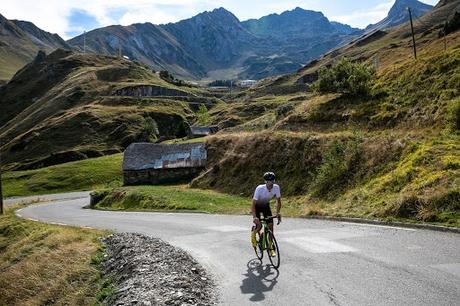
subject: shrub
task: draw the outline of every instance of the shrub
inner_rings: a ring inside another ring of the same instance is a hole
[[[159,135],[159,131],[157,122],[152,118],[151,117],[147,117],[146,119],[145,117],[145,122],[144,129],[146,136],[147,137],[149,141],[154,142],[156,141]]]
[[[159,74],[160,78],[169,83],[178,86],[186,86],[190,87],[191,86],[184,81],[175,77],[174,75],[169,72],[165,70],[161,70]]]
[[[205,105],[203,104],[201,104],[197,113],[197,123],[202,126],[207,125],[210,123],[210,116],[208,111]]]
[[[449,105],[448,112],[448,118],[447,116],[448,121],[448,125],[449,129],[455,132],[460,130],[460,97],[456,99],[451,101]]]
[[[324,154],[322,163],[319,167],[314,184],[315,190],[315,195],[320,196],[330,194],[336,194],[338,190],[339,192],[341,187],[345,186],[355,174],[355,165],[362,155],[360,144],[358,139],[354,139],[346,142],[338,141],[334,141]]]
[[[353,63],[344,57],[330,68],[322,68],[319,72],[319,78],[312,88],[321,93],[341,93],[353,96],[365,95],[365,96],[369,95],[375,80],[375,71],[373,67],[362,63]]]
[[[280,119],[287,116],[289,113],[295,109],[295,104],[293,103],[287,103],[289,104],[284,104],[278,107],[275,112],[276,112],[276,118],[279,119]]]

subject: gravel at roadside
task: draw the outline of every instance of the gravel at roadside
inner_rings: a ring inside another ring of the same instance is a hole
[[[138,234],[128,233],[110,235],[102,240],[106,248],[106,257],[103,263],[103,272],[106,277],[111,277],[115,286],[112,305],[215,305],[217,302],[214,283],[206,272],[192,257],[182,250],[172,246],[162,240]]]

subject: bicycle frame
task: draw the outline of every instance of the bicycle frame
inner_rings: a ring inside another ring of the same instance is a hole
[[[267,245],[268,227],[267,221],[263,220],[261,220],[262,229],[262,233],[259,235],[261,235],[261,239],[259,240],[260,248],[262,251],[267,249],[268,246]]]
[[[261,224],[262,226],[262,230],[261,239],[259,240],[260,248],[262,251],[267,249],[268,247],[268,233],[269,229],[268,224],[268,220],[276,218],[274,217],[270,217],[266,219],[260,219]]]

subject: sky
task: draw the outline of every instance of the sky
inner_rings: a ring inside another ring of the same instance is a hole
[[[65,39],[69,39],[82,33],[100,27],[116,24],[127,25],[148,22],[159,24],[174,22],[191,17],[201,12],[223,7],[235,14],[241,21],[253,18],[258,18],[273,13],[279,13],[299,7],[309,10],[322,11],[329,20],[345,23],[354,27],[363,28],[372,23],[376,23],[385,17],[396,0],[240,0],[104,0],[0,0],[0,14],[9,19],[16,19],[30,21],[42,29],[52,33],[56,33]],[[422,0],[422,2],[435,5],[439,0]]]

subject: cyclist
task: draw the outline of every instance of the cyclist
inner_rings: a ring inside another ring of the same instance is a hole
[[[256,246],[257,242],[256,238],[256,234],[260,231],[261,227],[260,218],[261,214],[266,218],[272,216],[272,212],[270,208],[270,200],[275,197],[277,201],[276,210],[276,215],[281,221],[280,209],[281,211],[281,194],[279,185],[275,184],[275,174],[272,172],[266,172],[263,177],[265,181],[265,184],[262,184],[256,187],[253,198],[251,212],[252,210],[253,221],[255,225],[251,234],[251,241],[254,247]],[[267,222],[270,230],[271,230],[273,234],[273,218]],[[277,255],[274,250],[271,250],[269,254],[273,257]],[[269,239],[270,248],[272,243]]]

